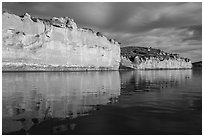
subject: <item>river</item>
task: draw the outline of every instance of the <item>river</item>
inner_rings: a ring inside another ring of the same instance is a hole
[[[117,135],[132,134],[150,135],[159,134],[167,135],[188,134],[202,134],[202,72],[191,70],[141,70],[137,71],[102,71],[80,72],[12,72],[2,72],[2,130],[3,134],[96,134],[113,134]]]

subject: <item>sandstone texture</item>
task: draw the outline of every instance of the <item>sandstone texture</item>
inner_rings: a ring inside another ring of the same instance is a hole
[[[94,32],[93,30],[85,28],[78,28],[75,22],[71,19],[67,17],[63,17],[59,18],[54,17],[50,19],[45,19],[35,18],[26,13],[26,14],[22,16],[18,16],[4,12],[2,15],[2,67],[3,71],[64,71],[87,70],[118,70],[121,61],[120,56],[120,48],[119,43],[112,39],[109,39],[99,32]]]
[[[192,68],[192,64],[190,60],[190,59],[181,57],[177,54],[173,54],[167,53],[159,49],[148,48],[144,47],[123,47],[125,48],[121,48],[121,68],[141,69],[190,69]]]

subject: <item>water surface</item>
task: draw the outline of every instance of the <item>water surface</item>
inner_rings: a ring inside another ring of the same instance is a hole
[[[202,124],[202,76],[201,71],[185,70],[151,70],[147,71],[113,71],[75,72],[27,72],[21,73],[11,72],[2,74],[2,110],[2,128],[3,134],[118,134],[116,135],[125,134],[201,134]]]

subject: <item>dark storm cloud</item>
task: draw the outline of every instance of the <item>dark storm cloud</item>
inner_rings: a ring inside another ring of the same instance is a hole
[[[23,2],[19,3],[3,3],[3,10],[19,15],[21,15],[27,12],[33,16],[41,17],[46,18],[50,18],[54,16],[58,17],[62,17],[67,16],[73,18],[77,24],[81,27],[91,27],[97,31],[101,31],[106,35],[115,39],[122,42],[122,46],[149,46],[166,50],[168,52],[177,52],[190,58],[194,61],[199,60],[202,54],[201,50],[202,44],[202,3],[163,3],[159,2],[149,3],[138,3],[140,2],[130,3],[119,2],[117,3],[103,3],[105,2],[92,3],[88,2],[84,3],[72,3],[74,2],[64,3],[61,2],[57,3],[30,3]],[[194,55],[196,52],[197,56]],[[190,48],[193,46],[195,48]]]

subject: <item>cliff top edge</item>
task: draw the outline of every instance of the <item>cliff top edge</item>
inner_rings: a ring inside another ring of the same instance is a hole
[[[88,31],[99,37],[104,37],[111,43],[119,45],[122,44],[114,39],[108,37],[103,34],[103,33],[95,31],[93,29],[85,27],[81,28],[78,28],[76,23],[75,23],[74,19],[67,17],[53,17],[48,19],[36,17],[31,16],[30,14],[26,13],[22,15],[19,15],[21,16],[12,13],[6,12],[8,11],[4,11],[3,10],[2,15],[8,16],[12,15],[13,16],[17,16],[15,17],[23,19],[28,18],[34,22],[40,22],[40,21],[47,24],[51,25],[55,27],[64,28],[68,28],[72,30],[74,28],[75,28],[79,31]]]

